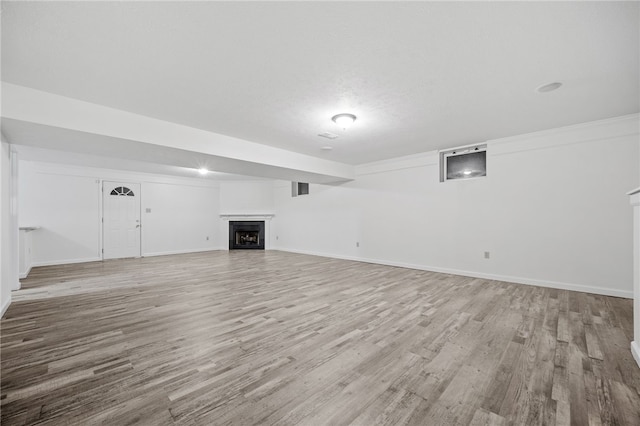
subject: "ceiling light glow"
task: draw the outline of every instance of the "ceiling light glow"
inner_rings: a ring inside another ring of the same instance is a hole
[[[208,169],[204,168],[199,168],[201,169],[198,169],[199,174],[201,175],[205,175],[209,173]]]
[[[344,130],[345,130],[351,126],[355,121],[356,120],[356,116],[352,114],[346,113],[342,113],[336,115],[332,117],[332,121],[333,121]]]

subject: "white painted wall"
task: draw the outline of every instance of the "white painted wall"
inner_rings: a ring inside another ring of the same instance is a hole
[[[10,193],[10,145],[2,140],[0,154],[0,312],[3,316],[11,301],[12,277],[11,271],[12,265],[11,228]]]
[[[220,193],[221,213],[226,214],[257,214],[272,213],[274,210],[274,188],[273,181],[269,180],[262,180],[258,181],[238,181],[220,182]]]
[[[101,180],[109,180],[141,183],[142,225],[142,256],[209,250],[220,246],[218,230],[219,212],[219,192],[216,182],[200,179],[188,179],[104,169],[68,166],[49,163],[39,163],[22,161],[20,165],[19,189],[20,199],[20,226],[41,226],[33,234],[33,266],[101,260]],[[146,213],[147,208],[151,209],[151,213]]]
[[[41,228],[33,232],[33,266],[52,264],[101,260],[101,203],[100,180],[99,176],[67,174],[61,167],[54,169],[43,169],[31,162],[20,162],[20,226],[37,226]]]
[[[257,180],[255,181],[230,181],[220,182],[220,198],[221,214],[239,216],[233,218],[225,217],[219,223],[219,234],[222,236],[220,249],[224,250],[228,250],[229,246],[228,240],[229,232],[229,220],[265,220],[265,249],[271,249],[273,245],[273,234],[271,230],[271,217],[260,217],[263,215],[269,215],[273,214],[275,208],[274,199],[274,181],[270,180]]]
[[[206,187],[161,183],[145,182],[142,186],[142,252],[147,256],[217,249],[221,244],[218,230],[219,216],[219,189],[215,187]]]
[[[488,176],[482,179],[439,183],[436,152],[360,166],[355,181],[340,185],[311,185],[310,195],[292,198],[288,181],[276,184],[274,224],[275,248],[481,277],[628,297],[632,297],[632,214],[625,193],[640,183],[638,116],[634,115],[488,142]],[[490,251],[490,259],[484,259],[484,251]]]
[[[19,277],[19,265],[20,261],[19,242],[19,234],[18,187],[18,154],[15,150],[15,146],[11,144],[10,151],[10,180],[9,184],[10,198],[9,206],[10,210],[10,237],[9,235],[11,249],[10,253],[11,261],[11,266],[10,271],[11,277],[10,281],[12,290],[17,290],[21,288]]]
[[[51,228],[34,232],[34,265],[100,258],[99,222],[84,217],[99,217],[99,194],[94,190],[100,179],[142,182],[143,255],[149,255],[225,248],[224,232],[228,224],[219,214],[275,214],[271,227],[271,248],[562,288],[631,297],[632,255],[631,211],[625,192],[640,184],[638,116],[634,115],[527,135],[488,141],[488,176],[482,179],[439,183],[437,154],[433,152],[359,166],[356,181],[338,185],[311,185],[311,195],[292,198],[289,181],[214,182],[200,179],[183,179],[100,169],[77,168],[41,163],[21,163],[21,225]],[[83,202],[66,195],[54,196],[56,189],[64,187],[71,193],[82,194]],[[75,205],[71,221],[62,212],[69,203]],[[484,259],[483,252],[490,251],[491,259]],[[45,198],[50,205],[42,205]]]
[[[3,315],[11,302],[11,291],[21,288],[18,278],[19,257],[18,252],[18,242],[19,238],[17,220],[17,191],[16,178],[17,174],[16,153],[12,151],[11,146],[2,134],[0,166],[0,257],[0,313]]]

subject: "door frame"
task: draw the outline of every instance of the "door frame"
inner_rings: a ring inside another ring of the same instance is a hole
[[[142,228],[143,230],[142,221],[142,184],[143,183],[129,180],[111,179],[100,179],[100,239],[100,257],[103,262],[105,260],[104,255],[104,188],[105,182],[109,182],[127,184],[134,184],[139,185],[140,190],[139,192],[140,206],[139,217],[140,223],[139,232],[140,236],[139,240],[138,255],[133,258],[138,258],[142,257]]]

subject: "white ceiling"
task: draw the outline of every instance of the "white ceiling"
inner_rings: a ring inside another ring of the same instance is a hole
[[[161,2],[2,2],[2,81],[346,164],[357,164],[638,112],[639,106],[640,11],[636,2]],[[344,111],[359,116],[353,127],[344,133],[329,118]],[[538,94],[534,88],[555,81],[564,83],[560,91]],[[316,136],[327,131],[340,135],[333,142]],[[320,150],[330,144],[333,151]]]

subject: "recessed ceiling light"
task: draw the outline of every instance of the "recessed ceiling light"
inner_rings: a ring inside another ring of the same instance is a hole
[[[334,148],[331,146],[323,146],[321,149],[324,151],[330,151]]]
[[[550,92],[556,90],[562,86],[562,83],[558,82],[552,82],[554,83],[545,84],[540,86],[535,90],[539,93],[545,93]]]
[[[345,130],[355,122],[356,118],[356,116],[352,114],[346,113],[342,113],[336,115],[332,117],[332,121],[333,121]]]
[[[205,168],[202,168],[198,169],[199,174],[201,175],[205,175],[209,173],[209,171]]]

